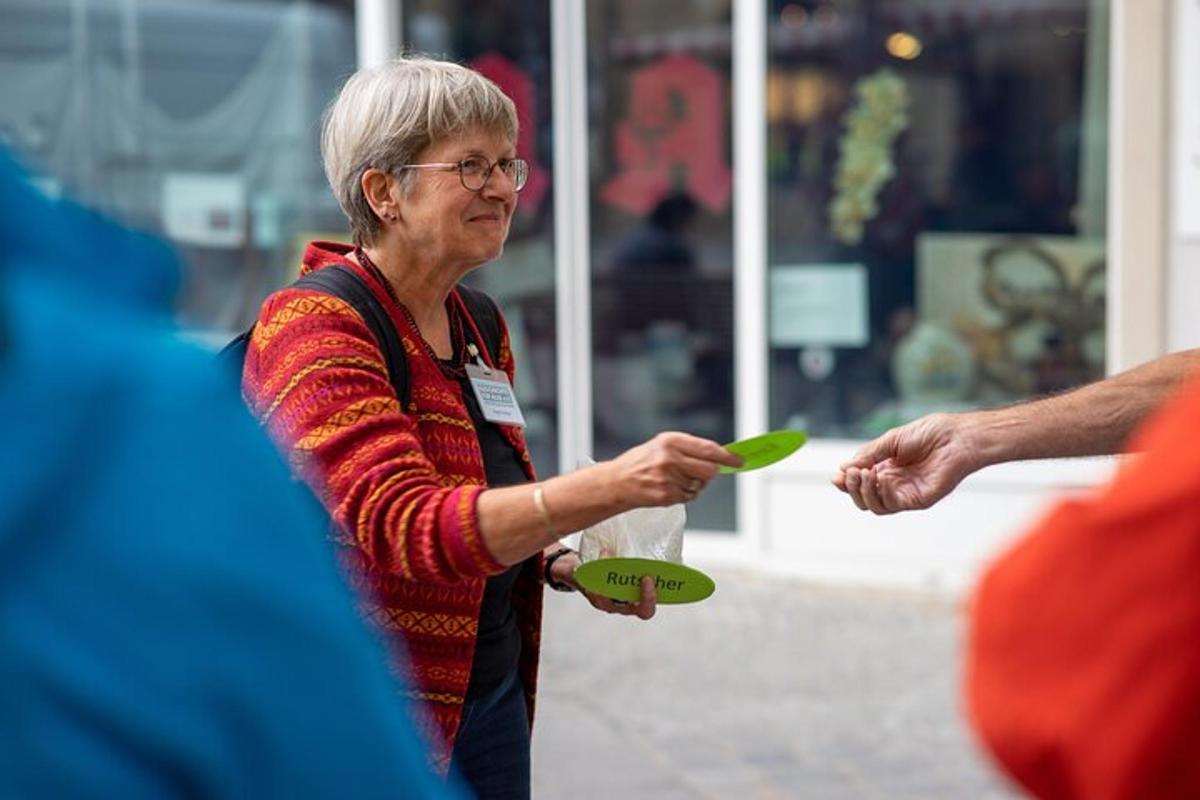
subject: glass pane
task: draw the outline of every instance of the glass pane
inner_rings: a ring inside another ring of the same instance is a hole
[[[946,0],[774,0],[771,4],[768,72],[771,415],[773,425],[805,428],[819,436],[867,437],[926,412],[1006,402],[1070,387],[1104,375],[1107,43],[1108,0],[1066,0],[1054,3],[969,3]]]
[[[186,324],[199,328],[231,330],[249,324],[263,297],[296,274],[299,261],[298,242],[316,231],[345,229],[343,218],[325,182],[319,156],[317,123],[322,109],[355,62],[352,2],[205,2],[141,3],[92,0],[0,0],[0,56],[4,78],[0,85],[0,136],[45,173],[48,190],[65,189],[133,224],[169,237],[181,250],[187,269],[179,313]]]
[[[499,304],[508,323],[518,371],[515,389],[527,422],[526,437],[539,475],[548,476],[558,472],[557,401],[557,373],[552,152],[552,126],[549,0],[515,0],[503,3],[479,3],[468,0],[412,0],[404,3],[403,31],[407,49],[466,63],[493,80],[515,101],[520,119],[518,154],[531,164],[528,180],[519,197],[517,210],[502,258],[472,273],[466,281],[488,292]]]
[[[587,5],[589,77],[594,433],[597,458],[607,458],[664,430],[683,430],[727,443],[733,436],[732,181],[730,139],[730,4],[705,0],[654,4],[639,0],[595,0]],[[733,531],[736,521],[734,480],[720,479],[687,509],[690,528]]]

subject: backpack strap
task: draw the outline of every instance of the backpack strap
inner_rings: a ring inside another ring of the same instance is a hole
[[[403,408],[407,408],[411,400],[407,360],[403,347],[391,318],[370,289],[355,272],[337,264],[331,264],[308,274],[291,284],[292,288],[312,289],[344,300],[358,312],[371,331],[384,357],[389,377]],[[493,300],[484,292],[459,283],[456,289],[494,364],[498,365],[501,340],[499,311]],[[224,347],[217,356],[221,362],[230,364],[229,368],[240,384],[241,372],[253,326]]]
[[[340,298],[349,304],[360,314],[371,331],[384,357],[389,378],[403,409],[407,409],[411,399],[407,361],[403,347],[391,318],[370,289],[355,272],[342,266],[333,264],[307,274],[292,284],[292,288],[314,289],[323,293]]]
[[[498,366],[501,341],[501,331],[499,319],[499,311],[495,303],[486,293],[460,283],[456,288],[471,319],[479,333],[485,341],[481,343],[489,353],[493,364]]]
[[[252,334],[255,326],[253,325],[222,347],[216,356],[216,360],[223,374],[227,374],[235,386],[240,387],[245,359]]]
[[[408,366],[404,349],[390,317],[371,291],[355,272],[339,265],[330,265],[302,277],[293,283],[290,288],[310,289],[339,298],[351,305],[365,321],[383,355],[390,380],[403,409],[407,409],[410,401]],[[217,360],[240,387],[244,363],[254,325],[250,327],[226,345],[218,354]]]

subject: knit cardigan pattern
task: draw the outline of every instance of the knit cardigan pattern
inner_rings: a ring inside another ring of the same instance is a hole
[[[365,614],[393,644],[393,665],[420,713],[417,722],[429,743],[434,770],[447,771],[470,676],[486,579],[507,569],[487,549],[480,536],[476,504],[487,483],[480,445],[458,382],[443,375],[405,313],[370,273],[348,259],[349,245],[315,241],[306,247],[301,274],[336,263],[357,272],[389,313],[406,353],[412,400],[403,408],[390,382],[384,357],[364,319],[345,301],[309,289],[285,288],[265,300],[247,350],[242,387],[245,399],[296,472],[314,490],[333,519],[340,559],[362,597]],[[525,560],[512,594],[522,641],[520,670],[532,724],[540,639],[542,555]],[[520,428],[501,426],[531,481],[536,475]],[[507,327],[500,317],[501,345],[496,365],[514,381],[515,373]],[[450,297],[476,341],[483,341],[456,291]]]

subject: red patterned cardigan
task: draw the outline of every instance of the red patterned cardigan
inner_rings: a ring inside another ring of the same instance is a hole
[[[316,492],[343,532],[339,548],[356,584],[363,590],[368,618],[403,644],[394,662],[423,712],[419,721],[430,744],[432,764],[443,773],[447,768],[470,675],[485,579],[506,569],[486,549],[479,535],[475,502],[487,483],[478,439],[456,381],[445,377],[420,343],[419,334],[373,276],[346,258],[350,246],[316,241],[305,250],[302,274],[337,262],[362,276],[393,320],[407,354],[412,402],[403,410],[390,383],[383,356],[364,320],[345,301],[309,290],[283,289],[264,302],[246,357],[243,384],[245,399],[299,474]],[[542,596],[540,553],[524,562],[512,599],[522,637],[521,670],[531,722],[536,684]],[[504,426],[505,436],[515,447],[528,477],[535,475],[521,430]],[[512,380],[515,368],[503,319],[499,365]],[[468,325],[473,325],[456,293],[451,294]]]

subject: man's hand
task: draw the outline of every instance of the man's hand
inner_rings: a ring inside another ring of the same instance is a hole
[[[833,479],[834,486],[849,495],[858,507],[881,515],[930,507],[954,489],[962,479],[982,465],[962,421],[965,415],[932,414],[901,427],[893,429],[863,447],[852,460],[842,465]]]

